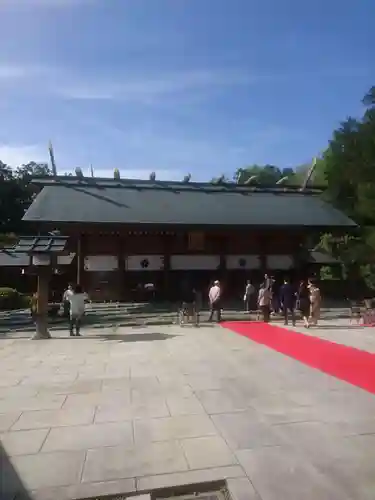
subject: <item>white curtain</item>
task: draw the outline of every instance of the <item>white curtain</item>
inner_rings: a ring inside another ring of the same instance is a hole
[[[156,271],[164,269],[164,255],[135,255],[133,256],[128,256],[126,259],[126,270],[131,271]]]
[[[90,256],[86,256],[84,260],[84,267],[85,271],[96,272],[113,271],[118,269],[118,257],[111,255],[94,255]]]

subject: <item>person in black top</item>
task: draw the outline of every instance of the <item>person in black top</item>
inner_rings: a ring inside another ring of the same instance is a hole
[[[287,325],[288,323],[288,312],[290,312],[293,326],[295,326],[295,312],[296,294],[294,288],[287,279],[281,287],[280,292],[280,300],[284,317],[284,324]]]
[[[272,302],[272,309],[274,314],[278,314],[280,310],[280,300],[279,293],[280,285],[274,277],[271,277],[271,282]]]
[[[310,303],[310,293],[307,285],[305,281],[301,279],[299,286],[298,292],[297,294],[298,308],[301,312],[304,322],[305,327],[309,329]]]
[[[182,307],[185,312],[187,319],[188,322],[193,318],[196,312],[196,306],[197,294],[195,288],[187,284],[183,289],[182,294]]]

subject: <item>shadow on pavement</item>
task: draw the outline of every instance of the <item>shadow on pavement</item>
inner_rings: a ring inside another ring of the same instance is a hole
[[[27,491],[20,477],[13,466],[0,441],[0,500],[32,500],[31,496]]]
[[[73,340],[73,339],[79,341],[84,340],[116,341],[120,343],[141,342],[164,341],[176,337],[176,335],[166,334],[157,332],[143,333],[109,333],[87,334],[86,336],[83,328],[82,331],[81,336],[77,337],[72,337],[68,334],[60,331],[56,332],[51,332],[52,336],[48,341]],[[20,332],[17,336],[11,336],[7,337],[5,336],[2,338],[8,338],[8,340],[29,339],[30,337],[29,331],[24,333]]]
[[[322,325],[320,324],[316,327],[311,327],[311,331],[318,330],[345,330],[358,329],[365,328],[363,324],[358,324],[338,325]]]
[[[83,332],[82,335],[79,339],[99,339],[103,341],[114,341],[127,343],[128,342],[148,342],[166,340],[170,339],[175,337],[177,335],[171,335],[155,332],[154,333],[132,334],[133,333],[123,334],[110,333],[106,334],[90,335],[85,336]],[[61,337],[64,338],[72,338],[70,337]]]

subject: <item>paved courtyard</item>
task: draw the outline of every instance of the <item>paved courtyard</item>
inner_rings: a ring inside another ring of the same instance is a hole
[[[172,326],[147,326],[149,327],[85,330],[83,338],[68,338],[63,331],[54,332],[55,339],[30,342],[26,337],[0,337],[0,438],[3,449],[1,457],[0,499],[13,498],[12,491],[18,489],[23,497],[47,500],[82,498],[108,494],[143,492],[156,488],[226,479],[234,500],[375,500],[375,396],[309,367],[218,326],[196,328]],[[375,331],[371,328],[349,327],[348,320],[322,321],[322,328],[307,332],[375,353]]]

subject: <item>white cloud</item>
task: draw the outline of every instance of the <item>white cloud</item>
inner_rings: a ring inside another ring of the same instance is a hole
[[[10,81],[26,79],[32,77],[40,76],[46,73],[46,69],[40,66],[34,65],[23,65],[0,63],[0,81]]]
[[[83,4],[88,4],[93,3],[97,0],[0,0],[0,8],[28,8],[32,7],[53,8],[77,7]]]
[[[39,63],[34,65],[10,62],[0,62],[0,83],[7,84],[21,84],[27,92],[47,94],[72,100],[107,100],[151,102],[167,96],[231,86],[248,85],[256,82],[263,77],[254,75],[247,71],[218,69],[161,72],[155,75],[143,74],[139,75],[131,74],[122,74],[113,76],[109,78],[101,78],[84,71],[76,72],[68,68],[59,67],[52,64],[44,65]]]
[[[62,84],[56,84],[52,90],[61,96],[69,99],[92,100],[133,100],[147,101],[165,95],[214,87],[252,84],[257,81],[257,77],[245,72],[235,71],[205,70],[193,70],[185,72],[165,74],[161,77],[146,77],[136,78],[129,76],[123,79],[111,80],[102,80],[79,77],[75,79],[73,74],[68,76]]]
[[[29,162],[32,161],[43,163],[48,162],[48,154],[47,145],[45,149],[37,145],[26,145],[4,144],[0,144],[0,161],[12,167],[16,167]]]

